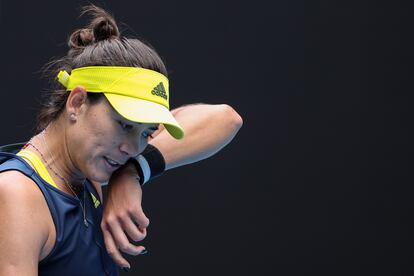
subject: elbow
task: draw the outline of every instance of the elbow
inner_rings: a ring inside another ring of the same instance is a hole
[[[226,120],[228,125],[230,129],[232,129],[236,132],[241,128],[243,124],[243,120],[241,116],[230,106],[226,104],[222,104],[221,107],[223,110],[224,115],[223,115]]]

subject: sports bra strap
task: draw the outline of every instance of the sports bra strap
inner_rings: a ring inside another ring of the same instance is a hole
[[[42,178],[51,185],[55,187],[56,188],[58,188],[56,184],[50,175],[44,164],[42,162],[40,158],[34,153],[28,150],[23,149],[16,154],[21,157],[31,164],[31,165],[34,169],[40,176]]]

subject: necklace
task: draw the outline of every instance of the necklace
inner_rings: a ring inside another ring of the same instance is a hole
[[[42,152],[33,144],[32,140],[33,138],[27,143],[27,144],[32,146],[40,155],[43,161],[46,165],[53,173],[56,177],[60,178],[63,182],[70,190],[77,199],[82,210],[83,214],[83,220],[86,227],[88,227],[88,222],[86,219],[86,209],[85,204],[86,200],[85,185],[86,177],[82,184],[83,188],[83,207],[81,201],[75,192],[72,186],[65,178],[55,171],[51,165],[47,162]],[[43,143],[46,148],[51,156],[52,160],[55,160],[48,146],[44,135],[45,131],[46,130],[43,130],[40,135],[42,136]]]

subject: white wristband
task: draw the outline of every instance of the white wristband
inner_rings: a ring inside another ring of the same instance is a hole
[[[145,184],[150,178],[151,176],[151,170],[149,165],[147,161],[142,155],[138,155],[135,159],[136,159],[140,166],[142,170],[144,179],[143,178],[143,183],[142,181],[141,185]]]

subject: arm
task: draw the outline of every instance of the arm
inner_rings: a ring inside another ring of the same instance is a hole
[[[173,138],[165,129],[163,125],[160,125],[158,130],[152,135],[153,138],[149,140],[149,143],[155,146],[162,154],[166,163],[166,170],[200,161],[213,155],[219,151],[229,143],[235,136],[242,125],[243,121],[239,114],[231,107],[225,104],[216,105],[200,104],[194,104],[177,108],[171,111],[175,118],[184,129],[185,135],[183,139],[179,140]]]
[[[230,142],[235,136],[242,125],[243,121],[239,114],[231,107],[225,104],[219,105],[195,104],[181,107],[172,111],[176,119],[184,129],[185,135],[183,139],[177,140],[170,136],[166,130],[161,126],[150,143],[159,149],[163,156],[166,162],[166,169],[170,169],[199,161],[207,158],[215,154]]]
[[[176,119],[184,129],[185,135],[183,139],[177,140],[170,136],[162,125],[149,142],[160,150],[166,162],[166,169],[170,169],[199,161],[212,156],[232,140],[242,125],[242,119],[233,108],[225,104],[221,105],[195,104],[181,107],[172,111]],[[115,261],[119,266],[129,268],[130,266],[126,259],[121,255],[121,251],[128,254],[135,255],[141,254],[145,248],[136,246],[129,242],[128,237],[136,242],[145,238],[149,221],[143,212],[141,205],[141,198],[142,192],[134,166],[130,162],[114,174],[109,183],[108,191],[101,228],[103,229],[106,247]]]
[[[0,219],[1,223],[0,232],[0,275],[37,275],[38,271],[38,263],[40,259],[45,256],[43,249],[45,245],[49,235],[47,220],[48,209],[46,203],[40,190],[29,180],[15,171],[0,173]]]

